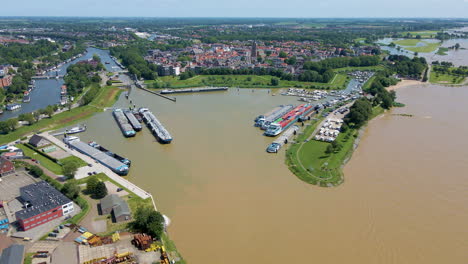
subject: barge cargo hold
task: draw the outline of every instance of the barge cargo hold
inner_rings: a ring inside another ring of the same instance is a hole
[[[266,113],[255,118],[254,123],[255,121],[255,127],[261,127],[261,126],[267,117],[268,117],[281,110],[283,106],[281,105],[279,106],[278,106]]]
[[[133,113],[132,111],[128,110],[123,110],[124,113],[131,125],[134,129],[136,131],[141,131],[142,127],[140,123],[136,117]]]
[[[110,151],[107,149],[103,147],[94,141],[92,141],[87,144],[93,147],[114,158],[126,165],[131,166],[131,162],[130,160],[119,155]]]
[[[166,94],[185,93],[206,92],[217,91],[224,91],[228,90],[228,87],[204,87],[202,88],[197,88],[179,89],[165,89],[160,92],[162,94]]]
[[[124,114],[122,110],[123,109],[116,109],[113,111],[113,115],[122,132],[125,137],[131,137],[135,136],[136,133],[132,126],[129,123],[127,118]]]
[[[157,138],[159,142],[167,144],[171,142],[173,138],[163,125],[160,122],[147,108],[140,108],[139,112],[142,115],[143,119],[147,126],[155,137]]]
[[[70,137],[65,137],[63,140],[67,145],[76,150],[92,158],[103,165],[107,167],[117,174],[122,176],[127,175],[129,170],[129,166],[95,148],[90,146],[82,141],[77,137],[72,136]]]

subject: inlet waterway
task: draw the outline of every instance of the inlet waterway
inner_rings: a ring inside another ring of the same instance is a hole
[[[132,166],[128,179],[153,194],[159,210],[171,218],[170,235],[186,259],[191,263],[371,263],[465,263],[468,258],[468,232],[466,225],[468,218],[468,142],[462,138],[468,131],[467,114],[468,89],[430,86],[404,88],[397,91],[400,101],[408,106],[397,108],[370,122],[352,159],[345,168],[345,183],[336,188],[322,188],[304,183],[295,177],[284,164],[284,149],[278,154],[266,154],[265,149],[273,139],[262,136],[262,132],[253,126],[253,118],[280,104],[299,103],[295,97],[273,96],[267,90],[233,89],[223,92],[177,95],[177,104],[139,90],[132,91],[131,98],[136,105],[149,107],[173,135],[175,141],[168,145],[160,145],[145,127],[136,137],[127,139],[123,137],[109,111],[100,113],[86,121],[89,130],[79,136],[86,141],[94,140],[105,147],[132,160]],[[122,95],[115,106],[126,107],[130,103]],[[408,117],[394,114],[413,114]]]
[[[58,79],[40,80],[35,80],[35,87],[30,94],[31,101],[27,103],[21,103],[22,107],[20,109],[13,111],[5,111],[0,117],[0,121],[2,121],[16,117],[23,113],[29,113],[46,107],[50,105],[60,104],[60,88],[64,82],[62,78]],[[111,59],[108,51],[94,48],[88,48],[86,54],[68,63],[63,64],[57,71],[51,71],[46,73],[47,76],[65,75],[68,67],[80,61],[87,60],[93,57],[96,53],[100,58],[107,71],[112,72],[116,72],[122,69]]]

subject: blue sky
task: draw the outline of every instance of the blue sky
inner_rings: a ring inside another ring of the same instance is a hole
[[[468,18],[468,0],[286,0],[162,0],[2,0],[2,15],[13,16],[103,16],[158,17],[451,17]]]

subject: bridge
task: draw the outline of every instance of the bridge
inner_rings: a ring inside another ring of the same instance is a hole
[[[37,80],[41,80],[52,79],[59,78],[59,79],[64,77],[64,75],[59,75],[55,76],[33,76],[32,79]]]

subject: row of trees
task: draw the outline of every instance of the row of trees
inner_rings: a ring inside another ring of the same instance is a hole
[[[0,121],[0,134],[7,134],[17,129],[19,125],[19,121],[24,121],[28,123],[28,125],[32,125],[40,120],[43,115],[44,115],[50,118],[54,113],[54,112],[58,110],[58,105],[50,105],[46,107],[46,108],[35,111],[36,112],[20,114],[17,118],[11,118],[5,121]]]

